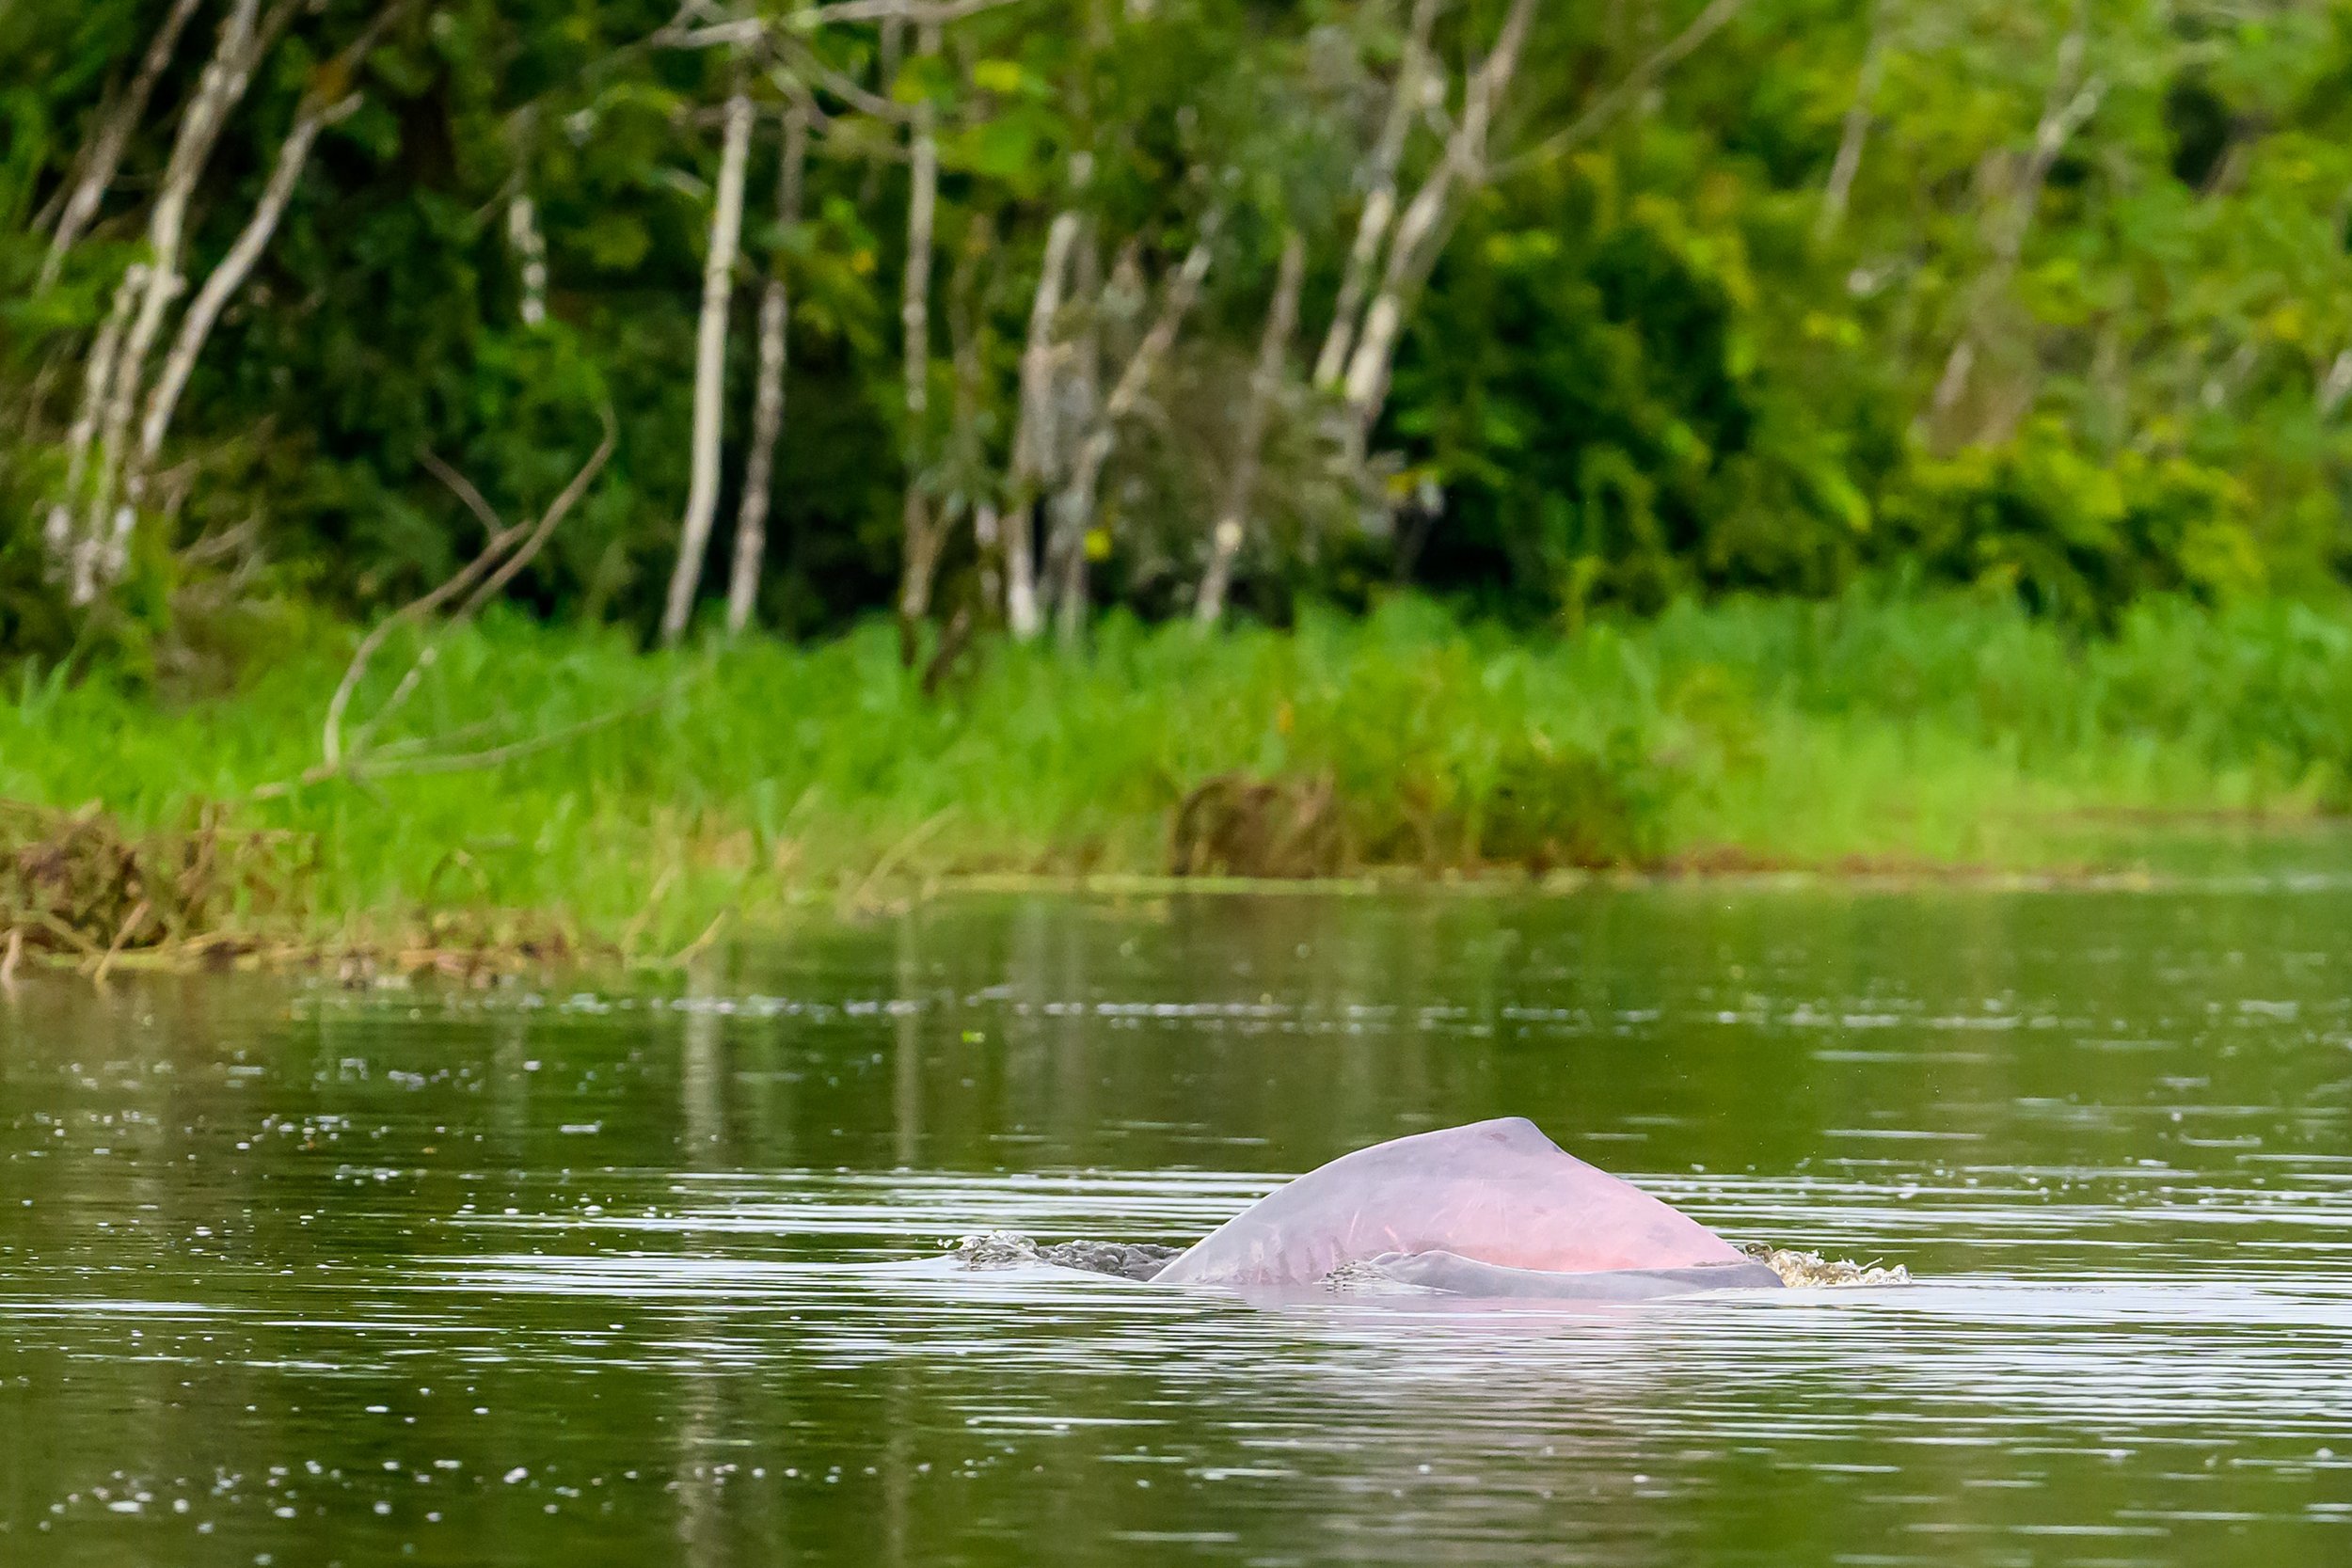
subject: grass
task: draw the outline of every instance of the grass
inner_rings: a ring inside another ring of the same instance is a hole
[[[452,636],[376,754],[401,761],[564,736],[480,770],[329,779],[255,799],[320,763],[320,720],[350,641],[278,660],[231,695],[170,705],[102,681],[23,675],[0,713],[0,798],[83,815],[0,814],[12,881],[0,879],[0,918],[64,895],[34,874],[67,834],[107,839],[119,883],[85,917],[52,907],[87,950],[179,941],[151,917],[122,932],[146,864],[238,866],[231,885],[164,890],[217,931],[335,943],[488,944],[541,936],[674,952],[725,912],[756,925],[810,899],[867,901],[928,879],[981,875],[1157,875],[1178,860],[1203,873],[1449,873],[1589,866],[1971,866],[2026,870],[2074,863],[2089,814],[2218,813],[2311,816],[2344,805],[2352,770],[2352,620],[2292,603],[2144,606],[2110,639],[2083,642],[2000,604],[1857,595],[1837,603],[1733,602],[1539,641],[1454,622],[1427,602],[1400,600],[1363,621],[1312,614],[1294,633],[1104,625],[1085,658],[991,643],[933,698],[900,669],[887,626],[807,648],[769,641],[645,656],[618,635],[497,618]],[[406,663],[393,645],[353,706],[370,712]],[[198,856],[191,832],[267,853]]]

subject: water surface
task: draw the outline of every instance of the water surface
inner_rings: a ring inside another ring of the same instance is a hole
[[[967,899],[743,947],[673,981],[375,990],[221,977],[87,986],[32,979],[0,1014],[0,1561],[68,1565],[1181,1563],[2302,1564],[2352,1559],[2352,892],[2260,879],[2158,893],[1673,886],[1559,897]],[[1383,1136],[1515,1113],[1730,1235],[1908,1265],[1915,1288],[1724,1296],[1602,1312],[1461,1312],[1339,1298],[1279,1311],[1073,1273],[960,1273],[942,1243],[982,1228],[1168,1243],[1191,1240],[1285,1177]]]

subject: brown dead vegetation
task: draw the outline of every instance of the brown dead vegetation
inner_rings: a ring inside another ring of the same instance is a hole
[[[137,833],[94,804],[70,811],[0,800],[0,988],[10,987],[26,962],[69,967],[102,984],[115,972],[135,969],[222,969],[257,966],[324,969],[349,985],[379,984],[421,974],[481,984],[529,968],[590,956],[575,933],[544,917],[496,910],[427,911],[412,919],[321,934],[311,895],[318,847],[310,834],[231,829],[222,804],[196,808],[180,827]]]
[[[241,945],[234,932],[243,921],[294,913],[288,903],[299,899],[315,847],[305,834],[230,831],[218,805],[200,808],[177,829],[135,834],[94,804],[72,812],[0,800],[0,942],[11,965],[26,954],[69,956],[101,975],[126,955],[185,948],[233,958]]]
[[[1337,875],[1350,860],[1334,785],[1328,779],[1263,781],[1237,773],[1215,777],[1192,790],[1179,805],[1171,823],[1169,864],[1173,876],[1298,879]]]

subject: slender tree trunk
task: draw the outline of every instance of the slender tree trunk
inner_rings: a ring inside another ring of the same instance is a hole
[[[1875,116],[1875,103],[1884,71],[1887,35],[1894,0],[1874,0],[1869,16],[1869,30],[1852,100],[1844,119],[1840,140],[1824,190],[1815,228],[1816,243],[1824,244],[1834,238],[1846,216],[1868,132]]]
[[[1034,294],[1020,374],[1020,404],[1013,444],[1009,508],[1004,519],[1007,623],[1017,641],[1029,641],[1041,629],[1036,574],[1034,517],[1038,495],[1057,475],[1055,330],[1061,311],[1065,279],[1082,223],[1081,214],[1072,208],[1057,214],[1050,227],[1037,289]]]
[[[981,299],[982,269],[994,252],[994,223],[984,212],[969,218],[946,292],[953,387],[946,468],[954,495],[938,526],[944,538],[959,512],[968,512],[972,520],[981,609],[992,610],[1001,594],[998,518],[990,495],[986,446],[980,426],[987,388],[988,316]],[[967,627],[971,622],[971,606],[958,607]],[[944,636],[940,647],[952,661],[952,645]]]
[[[538,114],[535,105],[523,109],[511,124],[516,161],[505,213],[506,242],[516,264],[519,292],[517,313],[522,325],[531,329],[543,325],[547,318],[548,277],[547,245],[531,186]]]
[[[204,0],[177,0],[151,40],[125,94],[105,117],[60,212],[36,291],[44,292],[55,284],[66,257],[95,218],[130,140],[146,113],[158,81],[175,55],[183,31]]]
[[[1203,222],[1199,237],[1165,290],[1160,313],[1135,350],[1073,463],[1073,478],[1064,497],[1070,508],[1071,547],[1064,558],[1067,576],[1057,608],[1057,626],[1064,642],[1074,642],[1083,630],[1088,607],[1086,534],[1091,527],[1101,473],[1115,445],[1118,426],[1135,412],[1153,374],[1169,352],[1212,263],[1218,215],[1214,210]]]
[[[1404,148],[1426,97],[1431,65],[1428,43],[1441,0],[1414,0],[1406,40],[1386,120],[1363,170],[1367,192],[1333,314],[1313,370],[1313,386],[1322,390],[1337,389],[1344,372],[1359,319],[1397,207],[1397,177]]]
[[[539,223],[534,200],[526,190],[518,189],[509,199],[506,217],[507,240],[517,260],[520,287],[518,316],[525,327],[535,328],[545,324],[548,311],[548,275],[546,241]]]
[[[911,183],[908,221],[908,243],[901,307],[904,367],[906,485],[902,508],[903,572],[899,602],[902,653],[911,666],[915,653],[914,628],[928,613],[940,541],[923,488],[929,404],[930,333],[929,309],[938,177],[937,113],[928,99],[914,108],[910,147]],[[937,54],[940,41],[937,24],[927,24],[918,35],[918,52],[927,56]]]
[[[1244,542],[1272,404],[1280,387],[1291,337],[1295,329],[1298,302],[1304,273],[1304,243],[1295,229],[1287,237],[1239,432],[1239,439],[1212,535],[1212,554],[1196,596],[1195,615],[1201,625],[1216,625],[1223,615],[1234,562]]]
[[[220,262],[210,273],[185,312],[147,402],[136,451],[127,468],[123,488],[127,504],[119,510],[100,555],[100,577],[106,581],[119,580],[126,567],[130,532],[138,509],[146,501],[146,485],[199,356],[227,305],[243,287],[269,244],[299,182],[320,133],[358,110],[362,93],[343,90],[405,2],[393,0],[321,74],[324,91],[306,92],[252,214]]]
[[[1100,410],[1106,291],[1096,239],[1089,226],[1083,229],[1073,261],[1072,293],[1083,306],[1076,338],[1061,351],[1055,386],[1056,487],[1046,508],[1049,524],[1042,571],[1045,593],[1041,614],[1057,617],[1062,600],[1083,590],[1083,562],[1073,558],[1083,546],[1092,501],[1073,495],[1074,443],[1093,428]]]
[[[755,117],[752,100],[739,87],[726,104],[721,165],[705,272],[699,321],[690,492],[661,627],[664,643],[675,644],[683,637],[691,617],[716,509],[720,483],[728,320],[741,227],[746,166]]]
[[[740,635],[749,626],[755,605],[765,546],[774,453],[783,425],[788,345],[789,280],[782,252],[772,260],[770,277],[764,289],[758,323],[758,354],[752,436],[737,527],[728,600],[727,627],[730,636]],[[786,113],[777,199],[778,223],[787,234],[800,223],[809,124],[805,111],[796,105]]]
[[[1992,223],[1992,261],[1975,286],[1968,316],[1947,357],[1931,402],[1928,420],[1931,426],[1945,426],[1966,393],[1995,306],[2007,295],[2050,171],[2068,141],[2092,117],[2107,86],[2101,75],[2085,76],[2090,24],[2089,5],[2078,0],[2074,24],[2059,46],[2057,67],[2037,124],[2033,145],[2009,198]]]
[[[1454,183],[1481,182],[1486,176],[1486,145],[1492,119],[1512,81],[1532,19],[1535,0],[1514,0],[1491,53],[1466,81],[1462,117],[1438,165],[1428,175],[1398,222],[1378,293],[1375,297],[1349,361],[1343,388],[1351,441],[1359,452],[1385,404],[1390,373],[1408,296],[1417,290],[1436,260]]]
[[[92,345],[86,371],[84,391],[76,418],[67,434],[68,469],[64,491],[50,508],[43,530],[51,571],[68,581],[74,603],[86,602],[94,590],[95,555],[75,546],[75,518],[87,480],[88,460],[131,317],[145,291],[147,266],[134,262],[117,287],[112,307]]]
[[[2315,402],[2321,420],[2332,419],[2352,392],[2352,348],[2338,353],[2318,384]]]
[[[76,605],[88,603],[107,584],[101,566],[118,553],[110,542],[127,536],[135,515],[116,503],[147,361],[161,335],[168,309],[186,285],[183,273],[188,214],[197,185],[229,118],[249,85],[252,69],[294,15],[297,0],[280,0],[265,18],[257,18],[259,0],[236,0],[183,118],[150,217],[147,237],[149,255],[144,285],[105,389],[96,451],[98,465],[84,522],[70,597]]]

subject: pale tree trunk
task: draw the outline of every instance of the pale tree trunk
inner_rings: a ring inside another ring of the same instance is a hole
[[[2315,399],[2319,415],[2323,420],[2332,419],[2352,392],[2352,348],[2337,354],[2325,375],[2318,382]]]
[[[1846,217],[1869,128],[1875,117],[1875,103],[1883,75],[1893,0],[1874,0],[1869,16],[1869,30],[1852,100],[1844,119],[1840,140],[1825,187],[1815,227],[1815,242],[1822,245],[1833,239]]]
[[[535,328],[545,324],[548,310],[548,274],[547,246],[532,197],[519,187],[509,198],[506,218],[507,240],[517,260],[520,286],[519,317],[525,327]]]
[[[1461,119],[1437,166],[1431,171],[1398,222],[1378,293],[1374,298],[1349,362],[1343,388],[1351,441],[1359,451],[1385,403],[1393,357],[1408,295],[1418,288],[1435,261],[1455,183],[1482,182],[1486,175],[1486,145],[1492,119],[1512,80],[1532,18],[1535,0],[1514,0],[1490,55],[1466,80]]]
[[[939,519],[943,536],[951,526],[957,506],[968,509],[973,524],[979,607],[992,607],[1000,596],[998,516],[987,492],[986,450],[980,425],[987,387],[987,317],[980,296],[982,269],[994,252],[994,224],[987,214],[977,214],[968,222],[948,287],[948,328],[953,373],[953,392],[946,469],[955,493],[948,514]],[[973,621],[970,607],[959,607],[967,629]]]
[[[185,287],[183,269],[189,211],[197,185],[229,118],[249,85],[252,69],[293,16],[296,0],[279,0],[266,18],[259,18],[259,0],[236,0],[183,118],[147,226],[148,268],[143,287],[103,393],[97,445],[97,466],[73,566],[71,596],[75,604],[87,604],[105,584],[100,571],[114,535],[127,533],[130,518],[117,515],[116,499],[148,358],[161,334],[168,309]]]
[[[923,489],[929,408],[930,315],[929,307],[938,177],[937,113],[928,99],[914,109],[910,147],[911,183],[901,309],[904,359],[905,455],[907,473],[902,510],[902,579],[899,602],[902,650],[911,664],[914,655],[914,628],[928,612],[940,540]],[[936,24],[927,24],[918,35],[918,52],[927,56],[937,54],[940,39]]]
[[[75,602],[84,602],[90,591],[83,580],[84,574],[94,572],[94,557],[85,562],[74,546],[75,513],[87,474],[87,463],[128,325],[146,286],[147,265],[134,262],[117,287],[111,309],[93,342],[87,370],[83,399],[67,436],[68,472],[62,496],[51,505],[43,531],[52,572],[69,577]]]
[[[675,645],[685,634],[691,613],[718,500],[723,425],[724,371],[730,305],[740,237],[746,166],[755,117],[752,100],[739,87],[726,103],[721,162],[700,306],[689,500],[682,523],[679,551],[669,588],[661,627],[664,643]]]
[[[531,193],[532,149],[537,128],[537,108],[529,106],[518,115],[513,125],[516,163],[505,215],[506,242],[516,264],[519,288],[518,317],[526,328],[537,328],[547,320],[548,282],[548,250],[534,198]]]
[[[147,402],[136,451],[127,468],[124,483],[125,505],[118,510],[100,554],[100,578],[105,581],[119,580],[126,567],[130,536],[138,509],[146,500],[146,484],[198,359],[227,305],[244,286],[270,242],[300,180],[320,133],[357,111],[363,95],[354,90],[334,98],[313,91],[304,97],[252,214],[225,256],[212,270],[184,313]],[[322,73],[323,85],[340,93],[403,7],[395,0]]]
[[[1363,171],[1367,192],[1332,317],[1313,369],[1312,383],[1320,390],[1337,389],[1344,372],[1359,315],[1396,211],[1398,169],[1409,133],[1426,100],[1431,71],[1429,39],[1441,0],[1415,0],[1388,115]]]
[[[1007,578],[1006,610],[1008,624],[1016,641],[1031,641],[1041,627],[1036,575],[1034,517],[1039,492],[1057,475],[1055,331],[1060,313],[1070,258],[1083,221],[1075,209],[1059,213],[1050,227],[1020,370],[1020,404],[1013,444],[1009,510],[1003,521]]]
[[[1950,352],[1931,399],[1928,420],[1931,425],[1946,425],[1966,393],[1988,329],[1989,319],[2012,279],[2050,171],[2068,141],[2089,121],[2105,95],[2106,81],[2100,75],[2085,76],[2090,24],[2089,5],[2077,3],[2074,24],[2059,46],[2057,67],[2036,127],[2034,142],[2008,202],[1996,216],[1992,232],[1992,260],[1975,288],[1970,312]]]
[[[1305,258],[1303,239],[1295,229],[1287,237],[1239,432],[1239,438],[1212,535],[1212,554],[1196,596],[1195,618],[1203,625],[1216,625],[1223,615],[1234,563],[1245,540],[1248,518],[1254,496],[1265,434],[1274,401],[1280,388],[1290,340],[1295,328]]]
[[[144,117],[157,82],[173,58],[183,31],[204,0],[178,0],[152,39],[124,96],[107,114],[80,167],[59,216],[35,292],[45,292],[55,283],[67,256],[97,214],[132,135]]]
[[[1065,642],[1074,642],[1083,629],[1088,605],[1085,536],[1091,525],[1101,473],[1115,445],[1118,426],[1135,412],[1154,373],[1172,347],[1211,264],[1219,214],[1212,210],[1186,258],[1165,287],[1160,313],[1133,353],[1073,462],[1073,475],[1065,496],[1073,525],[1065,569],[1068,574],[1057,608],[1057,628]]]
[[[783,427],[788,347],[789,279],[781,252],[774,259],[763,293],[758,322],[758,356],[751,443],[737,525],[726,622],[730,637],[739,635],[749,626],[755,606],[766,540],[775,448]],[[809,123],[805,111],[797,106],[786,111],[776,214],[787,238],[801,220]]]
[[[1449,136],[1445,150],[1398,222],[1378,292],[1364,313],[1341,385],[1345,418],[1343,436],[1350,457],[1359,460],[1386,403],[1392,362],[1407,308],[1438,258],[1450,221],[1450,205],[1456,184],[1475,186],[1494,177],[1486,150],[1495,116],[1511,84],[1533,16],[1533,0],[1515,0],[1489,56],[1466,77],[1462,117]],[[1553,160],[1590,138],[1630,108],[1638,107],[1656,80],[1718,33],[1741,10],[1747,0],[1712,0],[1677,36],[1658,48],[1566,127],[1508,161],[1507,169]],[[1655,20],[1654,9],[1645,16],[1645,32]]]
[[[361,98],[355,93],[336,103],[305,105],[281,146],[264,191],[247,223],[221,261],[214,268],[187,309],[148,400],[140,432],[137,458],[127,490],[135,505],[140,500],[145,472],[158,457],[181,397],[204,345],[228,303],[243,286],[270,242],[299,181],[319,133],[357,110]]]
[[[1104,356],[1104,330],[1108,296],[1094,232],[1084,228],[1073,261],[1072,294],[1083,304],[1076,338],[1061,350],[1054,389],[1057,475],[1056,487],[1046,508],[1050,524],[1041,575],[1045,592],[1041,614],[1056,615],[1063,599],[1083,594],[1084,563],[1081,556],[1092,502],[1074,494],[1074,450],[1073,445],[1093,428],[1100,410],[1100,391]]]

